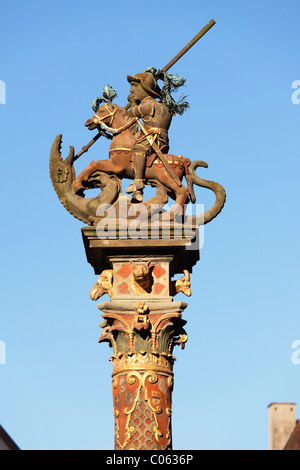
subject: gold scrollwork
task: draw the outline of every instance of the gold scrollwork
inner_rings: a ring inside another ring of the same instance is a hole
[[[118,385],[118,379],[115,377],[112,378],[112,383],[113,389],[116,389]]]
[[[169,389],[171,389],[172,391],[173,385],[173,376],[169,376],[167,380],[168,385]]]
[[[120,436],[119,422],[118,419],[119,415],[119,411],[117,410],[114,411],[115,421],[115,439],[119,446],[120,446],[120,440],[119,442]]]
[[[126,408],[124,409],[124,413],[127,415],[129,415],[129,421],[131,416],[131,415],[134,411],[139,398],[140,392],[141,389],[143,385],[141,376],[140,375],[138,372],[131,372],[127,375],[127,379],[128,384],[134,384],[138,378],[139,384],[137,392],[136,397],[131,408]]]
[[[148,390],[147,383],[154,384],[158,382],[158,375],[153,371],[145,372],[142,376],[139,372],[133,371],[127,374],[126,380],[128,384],[133,385],[138,379],[138,384],[135,398],[131,407],[124,408],[124,413],[127,417],[125,428],[126,430],[124,444],[120,444],[119,425],[118,419],[120,414],[118,410],[114,412],[116,424],[116,441],[121,449],[125,449],[129,442],[135,430],[133,425],[129,426],[132,415],[136,409],[137,404],[139,400],[142,388],[144,392],[145,401],[147,401],[149,407],[153,413],[154,422],[153,430],[156,440],[164,451],[170,444],[171,440],[171,434],[170,427],[172,410],[169,408],[166,409],[166,413],[169,418],[168,425],[169,430],[166,436],[168,440],[166,447],[163,446],[159,439],[163,437],[163,434],[159,427],[157,415],[162,413],[163,409],[159,406],[154,407],[151,402],[151,398]],[[166,380],[170,388],[173,384],[173,380],[171,376]],[[117,378],[116,381],[112,383],[117,384]]]
[[[147,378],[148,380],[151,384],[157,383],[158,379],[157,375],[153,372],[152,371],[144,374],[143,379],[143,385],[145,392],[145,400],[147,401],[150,408],[155,414],[159,414],[163,411],[161,407],[159,406],[153,407],[151,403],[151,398],[149,398],[149,395],[146,383]]]
[[[140,394],[140,391],[142,387],[142,378],[138,372],[130,372],[126,377],[127,383],[133,385],[136,381],[137,378],[139,382],[137,393],[134,401],[132,407],[128,407],[124,409],[124,414],[128,416],[126,421],[125,430],[126,428],[125,439],[122,445],[120,439],[119,433],[116,432],[116,440],[120,448],[123,450],[128,444],[130,442],[131,436],[135,429],[134,426],[129,426],[132,414],[135,410]],[[116,416],[116,430],[119,430],[119,425],[118,421],[119,413],[118,411],[118,416]]]
[[[159,443],[159,437],[163,437],[163,433],[162,433],[157,425],[155,425],[154,427],[153,425],[153,430],[155,434],[155,438],[158,443]]]

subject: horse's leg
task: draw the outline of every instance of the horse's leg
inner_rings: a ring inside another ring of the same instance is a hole
[[[169,212],[170,216],[170,220],[174,220],[178,214],[178,216],[180,216],[184,215],[184,207],[185,203],[188,198],[189,194],[189,190],[184,186],[178,187],[175,182],[176,187],[177,186],[176,190],[174,187],[173,191],[175,192],[176,198],[174,205],[172,207]]]
[[[167,204],[168,200],[167,188],[163,185],[158,182],[156,182],[156,195],[153,197],[147,200],[147,205],[154,206],[158,208],[160,208],[166,204]]]
[[[183,184],[180,186],[174,181],[167,171],[163,168],[153,168],[152,166],[151,170],[156,174],[156,178],[166,187],[175,193],[176,198],[174,204],[171,209],[168,213],[170,216],[170,220],[174,220],[177,215],[184,215],[184,205],[189,195],[189,191]],[[182,176],[182,172],[180,175],[177,171],[177,176]]]
[[[118,174],[124,170],[124,165],[122,165],[122,162],[117,163],[112,159],[107,160],[101,160],[97,161],[95,160],[90,163],[76,178],[74,182],[74,191],[77,192],[82,189],[86,189],[83,182],[88,180],[95,171],[99,171],[110,174]]]

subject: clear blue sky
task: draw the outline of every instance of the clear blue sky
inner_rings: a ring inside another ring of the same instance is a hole
[[[6,344],[6,365],[0,365],[0,423],[22,449],[113,449],[113,427],[110,350],[106,345],[98,345],[100,313],[88,296],[96,277],[86,259],[80,231],[82,224],[71,216],[59,202],[51,184],[48,168],[50,148],[57,134],[63,133],[63,155],[67,156],[70,144],[78,150],[93,137],[83,124],[92,115],[91,102],[108,83],[118,90],[117,104],[126,105],[128,92],[127,74],[135,74],[150,66],[162,67],[213,17],[217,25],[170,71],[185,76],[190,110],[174,120],[170,132],[171,152],[207,161],[209,168],[201,173],[202,177],[220,182],[227,191],[227,202],[222,214],[205,228],[205,243],[192,276],[193,295],[184,316],[189,340],[184,351],[176,348],[175,385],[173,397],[173,440],[175,449],[268,449],[268,424],[267,407],[271,401],[298,402],[297,414],[300,418],[299,366],[292,363],[292,343],[300,338],[299,291],[299,142],[300,106],[292,103],[292,82],[299,79],[300,5],[296,0],[225,1],[219,0],[151,1],[151,7],[142,2],[128,4],[118,0],[109,6],[106,2],[61,1],[43,2],[18,0],[1,4],[1,32],[0,79],[6,83],[6,105],[0,104],[0,146],[2,182],[1,228],[1,297],[0,340]],[[107,157],[108,143],[101,140],[75,165],[78,172],[92,160]],[[214,198],[203,189],[197,192],[198,201],[209,207]]]

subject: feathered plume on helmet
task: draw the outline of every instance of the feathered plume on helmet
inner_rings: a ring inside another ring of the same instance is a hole
[[[163,82],[163,86],[161,90],[161,101],[165,103],[167,107],[172,114],[178,114],[182,115],[190,106],[186,99],[187,95],[182,95],[177,103],[172,96],[171,93],[177,91],[177,89],[185,84],[186,80],[185,78],[174,75],[161,70],[157,70],[157,69],[153,67],[149,67],[143,72],[150,72],[153,76],[155,80],[161,79]]]

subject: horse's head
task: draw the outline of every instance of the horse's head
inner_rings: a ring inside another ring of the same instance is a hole
[[[85,125],[89,130],[93,130],[100,127],[101,122],[109,126],[111,126],[115,113],[117,109],[115,105],[114,106],[111,102],[107,102],[99,108],[97,112],[89,119],[86,121]]]

